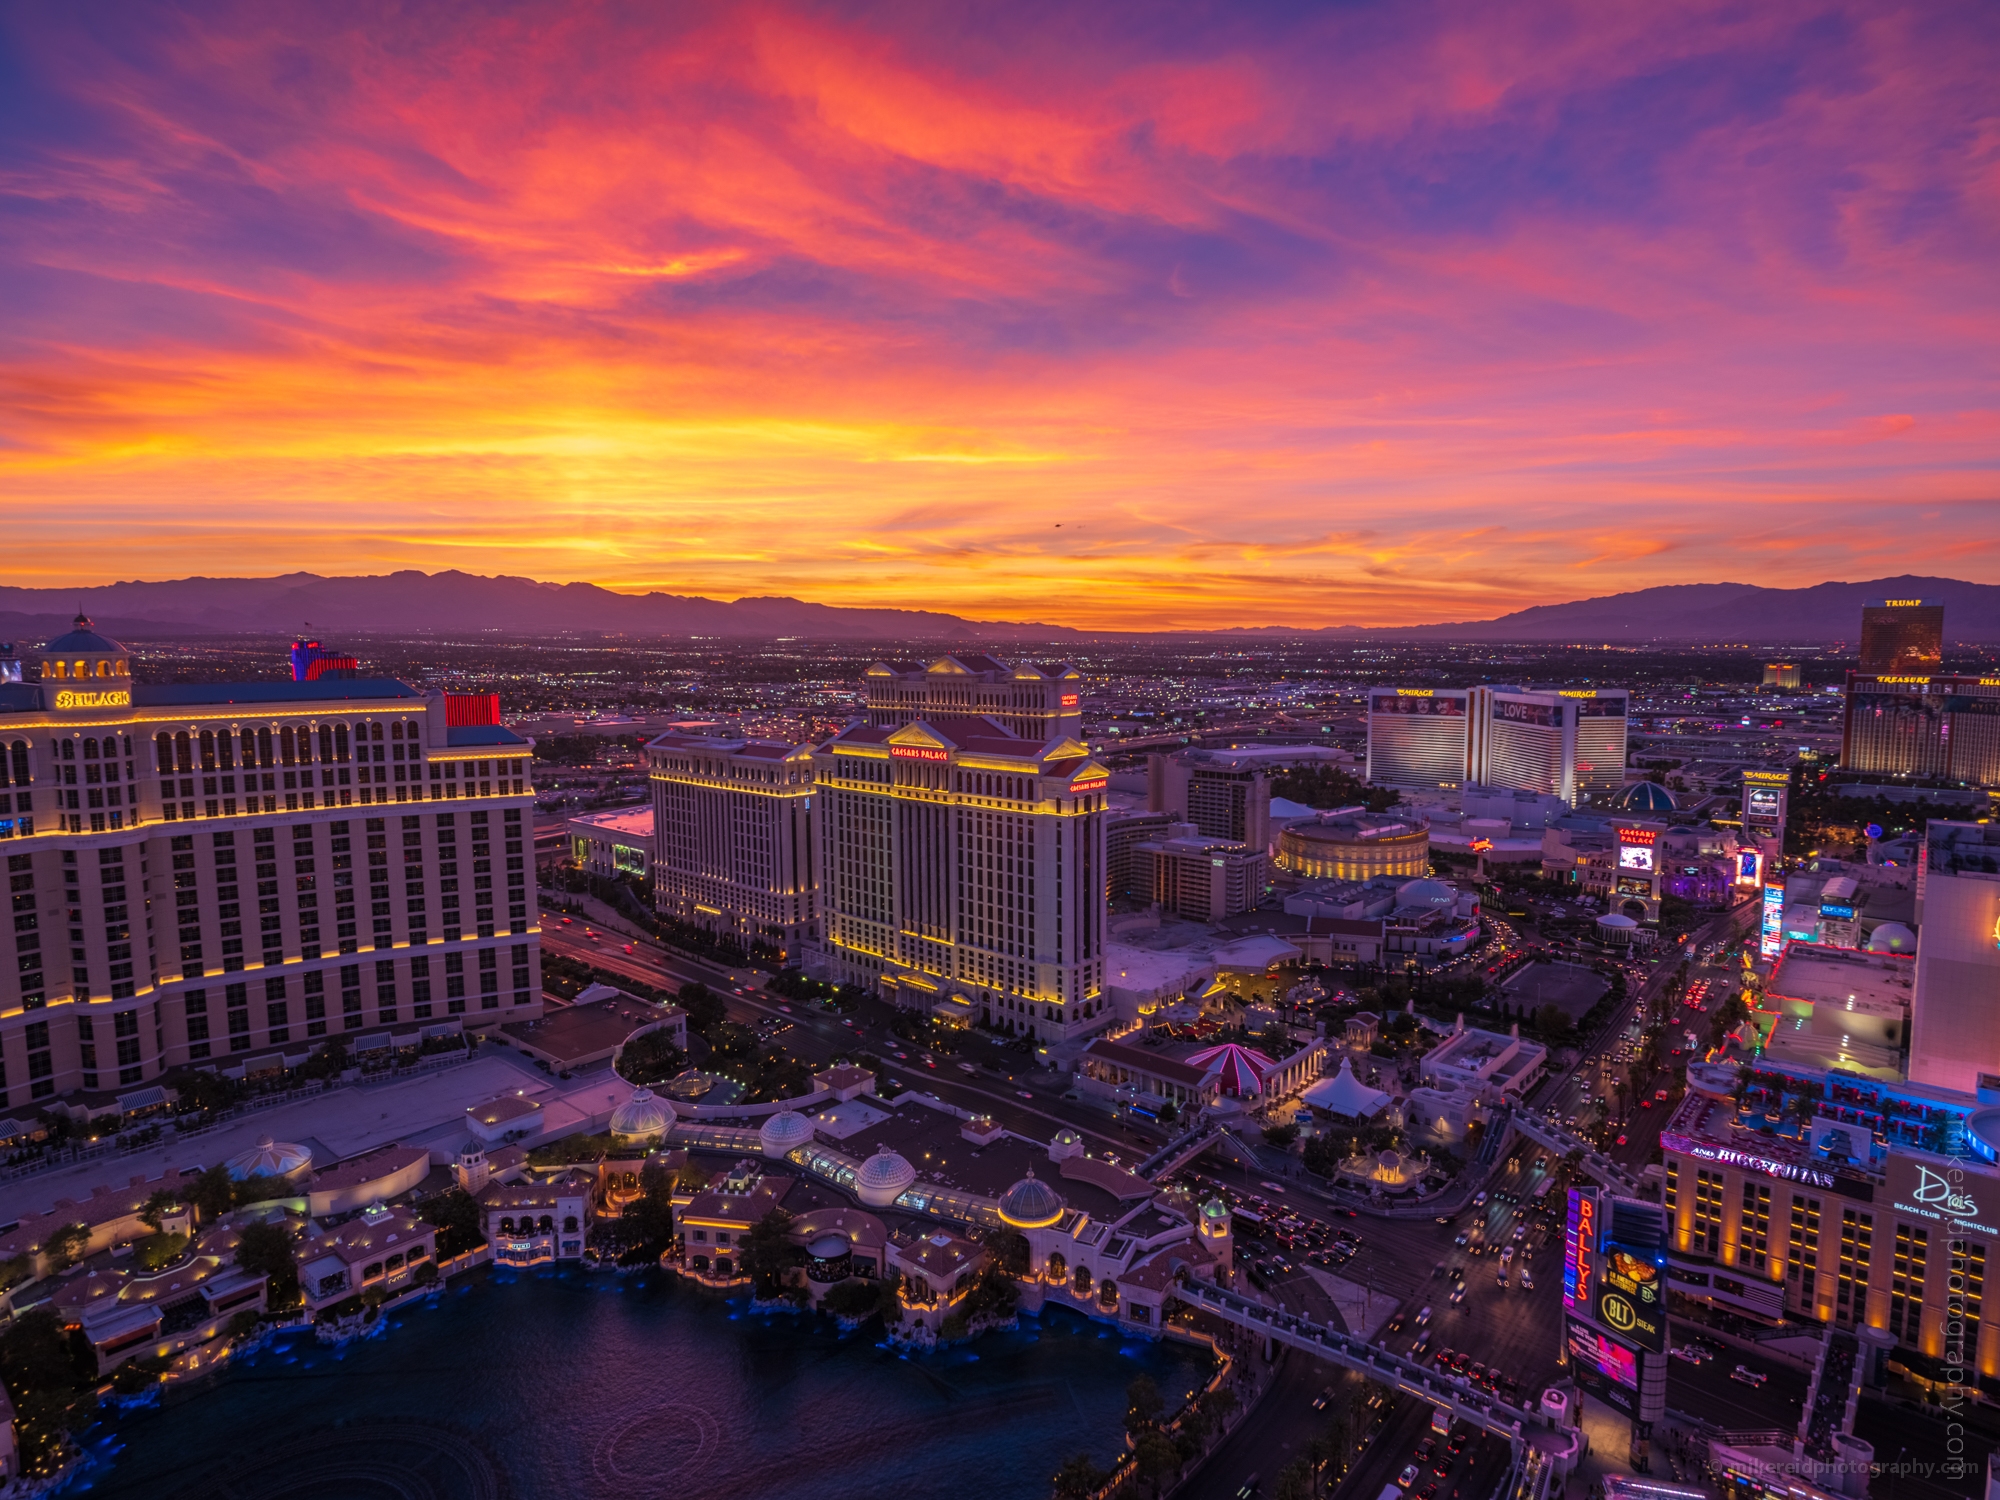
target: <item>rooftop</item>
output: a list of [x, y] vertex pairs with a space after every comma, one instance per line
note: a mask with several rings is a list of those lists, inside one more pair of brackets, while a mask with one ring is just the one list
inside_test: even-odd
[[655, 819], [653, 805], [649, 804], [575, 816], [567, 820], [571, 826], [582, 826], [649, 839], [653, 836]]
[[619, 993], [605, 998], [552, 1009], [540, 1019], [505, 1023], [499, 1028], [508, 1038], [545, 1057], [558, 1069], [576, 1066], [606, 1056], [638, 1028], [668, 1018], [673, 1008], [658, 1006]]
[[1910, 956], [1832, 948], [1810, 943], [1788, 942], [1766, 986], [1768, 997], [1878, 1015], [1910, 1012], [1916, 964]]

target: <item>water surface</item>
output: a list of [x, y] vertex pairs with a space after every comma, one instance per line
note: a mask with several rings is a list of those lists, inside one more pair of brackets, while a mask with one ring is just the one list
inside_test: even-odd
[[619, 1500], [642, 1496], [744, 1495], [766, 1500], [835, 1500], [947, 1494], [1046, 1500], [1049, 1477], [1066, 1457], [1088, 1449], [1102, 1465], [1119, 1449], [1127, 1382], [1147, 1372], [1173, 1402], [1206, 1377], [1206, 1352], [1180, 1344], [1136, 1341], [1059, 1309], [959, 1349], [909, 1358], [874, 1345], [875, 1330], [841, 1336], [830, 1319], [757, 1316], [661, 1277], [623, 1278], [550, 1268], [476, 1275], [433, 1300], [395, 1313], [385, 1334], [335, 1351], [297, 1337], [233, 1368], [209, 1388], [177, 1394], [170, 1405], [111, 1418], [86, 1437], [98, 1465], [81, 1488], [95, 1497], [293, 1497], [297, 1500], [520, 1500], [548, 1496]]

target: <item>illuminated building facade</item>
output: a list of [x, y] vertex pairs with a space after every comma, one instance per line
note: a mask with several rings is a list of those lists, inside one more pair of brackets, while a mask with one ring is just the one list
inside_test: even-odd
[[1376, 687], [1368, 694], [1367, 782], [1372, 786], [1418, 789], [1460, 787], [1467, 779], [1470, 691], [1461, 689], [1423, 689]]
[[939, 658], [927, 666], [906, 662], [876, 662], [863, 674], [867, 724], [876, 727], [893, 727], [927, 718], [990, 717], [1010, 734], [1039, 744], [1063, 736], [1082, 741], [1082, 673], [1072, 665], [1056, 663], [1010, 665], [985, 654], [955, 654]]
[[817, 931], [813, 765], [810, 747], [773, 741], [667, 734], [649, 743], [647, 751], [653, 800], [653, 886], [659, 911], [681, 920], [792, 954]]
[[1555, 796], [1570, 804], [1613, 796], [1623, 785], [1627, 758], [1629, 694], [1621, 689], [1529, 689], [1497, 685], [1458, 690], [1377, 687], [1369, 692], [1369, 784], [1415, 788], [1481, 786]]
[[1862, 1334], [1864, 1348], [1888, 1351], [1919, 1380], [1940, 1381], [1955, 1367], [1992, 1392], [2000, 1375], [2000, 1298], [1987, 1299], [1985, 1280], [2000, 1242], [2000, 1172], [1993, 1168], [1994, 1133], [1981, 1097], [1909, 1082], [1885, 1082], [1760, 1058], [1741, 1067], [1743, 1099], [1732, 1098], [1739, 1068], [1691, 1066], [1689, 1093], [1663, 1131], [1664, 1203], [1672, 1224], [1672, 1292], [1772, 1323], [1789, 1313]]
[[1264, 850], [1225, 839], [1204, 837], [1190, 824], [1180, 824], [1169, 830], [1169, 836], [1140, 845], [1136, 853], [1150, 863], [1151, 903], [1189, 921], [1219, 922], [1254, 909], [1264, 894], [1267, 856]]
[[1293, 822], [1279, 835], [1277, 861], [1282, 870], [1308, 879], [1367, 880], [1380, 876], [1421, 877], [1429, 875], [1429, 824], [1423, 817], [1351, 813]]
[[1864, 606], [1862, 615], [1859, 672], [1864, 675], [1935, 675], [1942, 663], [1943, 606], [1926, 604], [1920, 600], [1888, 600], [1881, 604]]
[[1802, 681], [1800, 669], [1796, 663], [1768, 663], [1763, 667], [1762, 685], [1784, 689], [1799, 689]]
[[1910, 1074], [1918, 1082], [1967, 1091], [1979, 1087], [1983, 1076], [2000, 1076], [2000, 826], [1935, 820], [1928, 824], [1918, 877], [1917, 998], [1912, 1028]]
[[1841, 758], [1843, 770], [1955, 781], [1982, 787], [2000, 786], [2000, 677], [1849, 674]]
[[9, 882], [10, 921], [0, 932], [0, 1083], [9, 1105], [134, 1088], [178, 1064], [304, 1055], [330, 1035], [406, 1025], [481, 1027], [540, 1013], [539, 953], [526, 850], [531, 744], [495, 722], [449, 726], [449, 700], [385, 678], [158, 685], [133, 682], [126, 651], [79, 618], [73, 631], [51, 642], [31, 679], [0, 685], [0, 852]]
[[1204, 837], [1234, 841], [1264, 851], [1270, 844], [1270, 791], [1265, 759], [1234, 755], [1228, 751], [1191, 749], [1169, 754], [1152, 754], [1148, 766], [1149, 809], [1194, 826]]
[[812, 948], [812, 967], [828, 978], [877, 986], [905, 1006], [926, 1008], [960, 996], [990, 1021], [1048, 1041], [1089, 1034], [1114, 1019], [1102, 992], [1106, 866], [1104, 830], [1107, 772], [1074, 737], [1022, 738], [988, 717], [938, 717], [889, 726], [859, 722], [812, 752], [817, 804], [820, 936]]

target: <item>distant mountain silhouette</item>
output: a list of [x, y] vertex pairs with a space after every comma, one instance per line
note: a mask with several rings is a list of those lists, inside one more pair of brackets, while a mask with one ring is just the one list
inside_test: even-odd
[[587, 583], [554, 584], [513, 577], [486, 577], [455, 571], [427, 574], [412, 570], [379, 576], [329, 577], [300, 573], [269, 578], [195, 578], [158, 582], [128, 582], [83, 589], [0, 588], [0, 636], [35, 644], [54, 628], [65, 629], [79, 607], [109, 633], [289, 633], [310, 626], [316, 633], [462, 633], [496, 631], [515, 636], [560, 632], [761, 638], [977, 640], [1074, 637], [1078, 632], [1055, 626], [983, 623], [937, 612], [827, 606], [784, 597], [754, 597], [731, 602], [661, 593], [622, 594]]
[[1410, 627], [1328, 627], [1322, 631], [1283, 632], [1281, 627], [1265, 627], [1259, 634], [1290, 633], [1449, 641], [1543, 643], [1657, 642], [1778, 644], [1858, 641], [1862, 605], [1892, 597], [1944, 604], [1947, 641], [2000, 642], [2000, 585], [1907, 575], [1863, 582], [1828, 582], [1796, 590], [1739, 583], [1708, 583], [1669, 585], [1572, 602], [1531, 607], [1492, 620]]
[[0, 637], [32, 646], [64, 629], [79, 607], [112, 635], [288, 633], [305, 628], [330, 636], [371, 632], [391, 634], [562, 633], [881, 641], [1071, 640], [1093, 635], [1206, 634], [1539, 643], [1574, 642], [1801, 643], [1857, 640], [1862, 604], [1886, 598], [1920, 598], [1945, 605], [1947, 639], [1959, 642], [2000, 642], [2000, 585], [1910, 576], [1782, 590], [1737, 582], [1672, 585], [1522, 610], [1492, 620], [1403, 627], [1243, 627], [1217, 632], [1089, 632], [1058, 625], [976, 621], [938, 612], [828, 606], [786, 597], [754, 597], [728, 601], [661, 593], [621, 594], [595, 585], [412, 570], [377, 576], [331, 578], [302, 572], [278, 577], [129, 582], [84, 589], [0, 588]]

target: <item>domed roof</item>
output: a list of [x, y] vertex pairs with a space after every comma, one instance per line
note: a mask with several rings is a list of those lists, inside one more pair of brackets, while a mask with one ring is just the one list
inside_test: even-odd
[[231, 1157], [226, 1166], [232, 1179], [240, 1181], [256, 1176], [290, 1176], [310, 1168], [313, 1155], [308, 1148], [292, 1143], [278, 1143], [268, 1134], [263, 1134], [254, 1147]]
[[1457, 894], [1452, 887], [1439, 880], [1423, 878], [1407, 881], [1397, 889], [1397, 901], [1404, 906], [1429, 906], [1442, 909], [1456, 906]]
[[770, 1116], [762, 1125], [759, 1133], [763, 1153], [769, 1159], [781, 1159], [794, 1149], [811, 1141], [814, 1133], [813, 1125], [802, 1115], [794, 1111], [786, 1110]]
[[1634, 929], [1639, 925], [1633, 918], [1619, 913], [1608, 913], [1596, 918], [1597, 927], [1619, 930]]
[[807, 1247], [808, 1255], [817, 1260], [831, 1260], [851, 1253], [851, 1243], [847, 1235], [839, 1232], [829, 1232], [815, 1238]]
[[1216, 1221], [1228, 1218], [1229, 1214], [1228, 1206], [1218, 1198], [1213, 1198], [1203, 1205], [1200, 1210], [1202, 1217], [1211, 1221]]
[[1873, 929], [1867, 944], [1867, 951], [1903, 954], [1915, 953], [1917, 942], [1915, 933], [1903, 923], [1886, 922]]
[[81, 613], [74, 618], [72, 631], [48, 642], [43, 650], [51, 653], [62, 654], [78, 652], [123, 654], [125, 647], [96, 633], [93, 620]]
[[998, 1204], [999, 1215], [1003, 1221], [1017, 1228], [1042, 1228], [1053, 1224], [1061, 1218], [1065, 1206], [1061, 1197], [1052, 1187], [1036, 1178], [1031, 1167], [1027, 1176], [1013, 1184], [1001, 1197]]
[[885, 1144], [857, 1170], [854, 1185], [855, 1193], [862, 1203], [871, 1207], [888, 1207], [916, 1181], [916, 1172], [909, 1162], [888, 1148]]
[[664, 1134], [674, 1123], [676, 1116], [671, 1104], [657, 1097], [648, 1088], [638, 1087], [626, 1101], [612, 1112], [608, 1127], [613, 1136], [636, 1140]]
[[1639, 813], [1670, 813], [1676, 810], [1675, 800], [1665, 787], [1649, 781], [1642, 781], [1626, 787], [1613, 798], [1612, 806], [1625, 811]]

